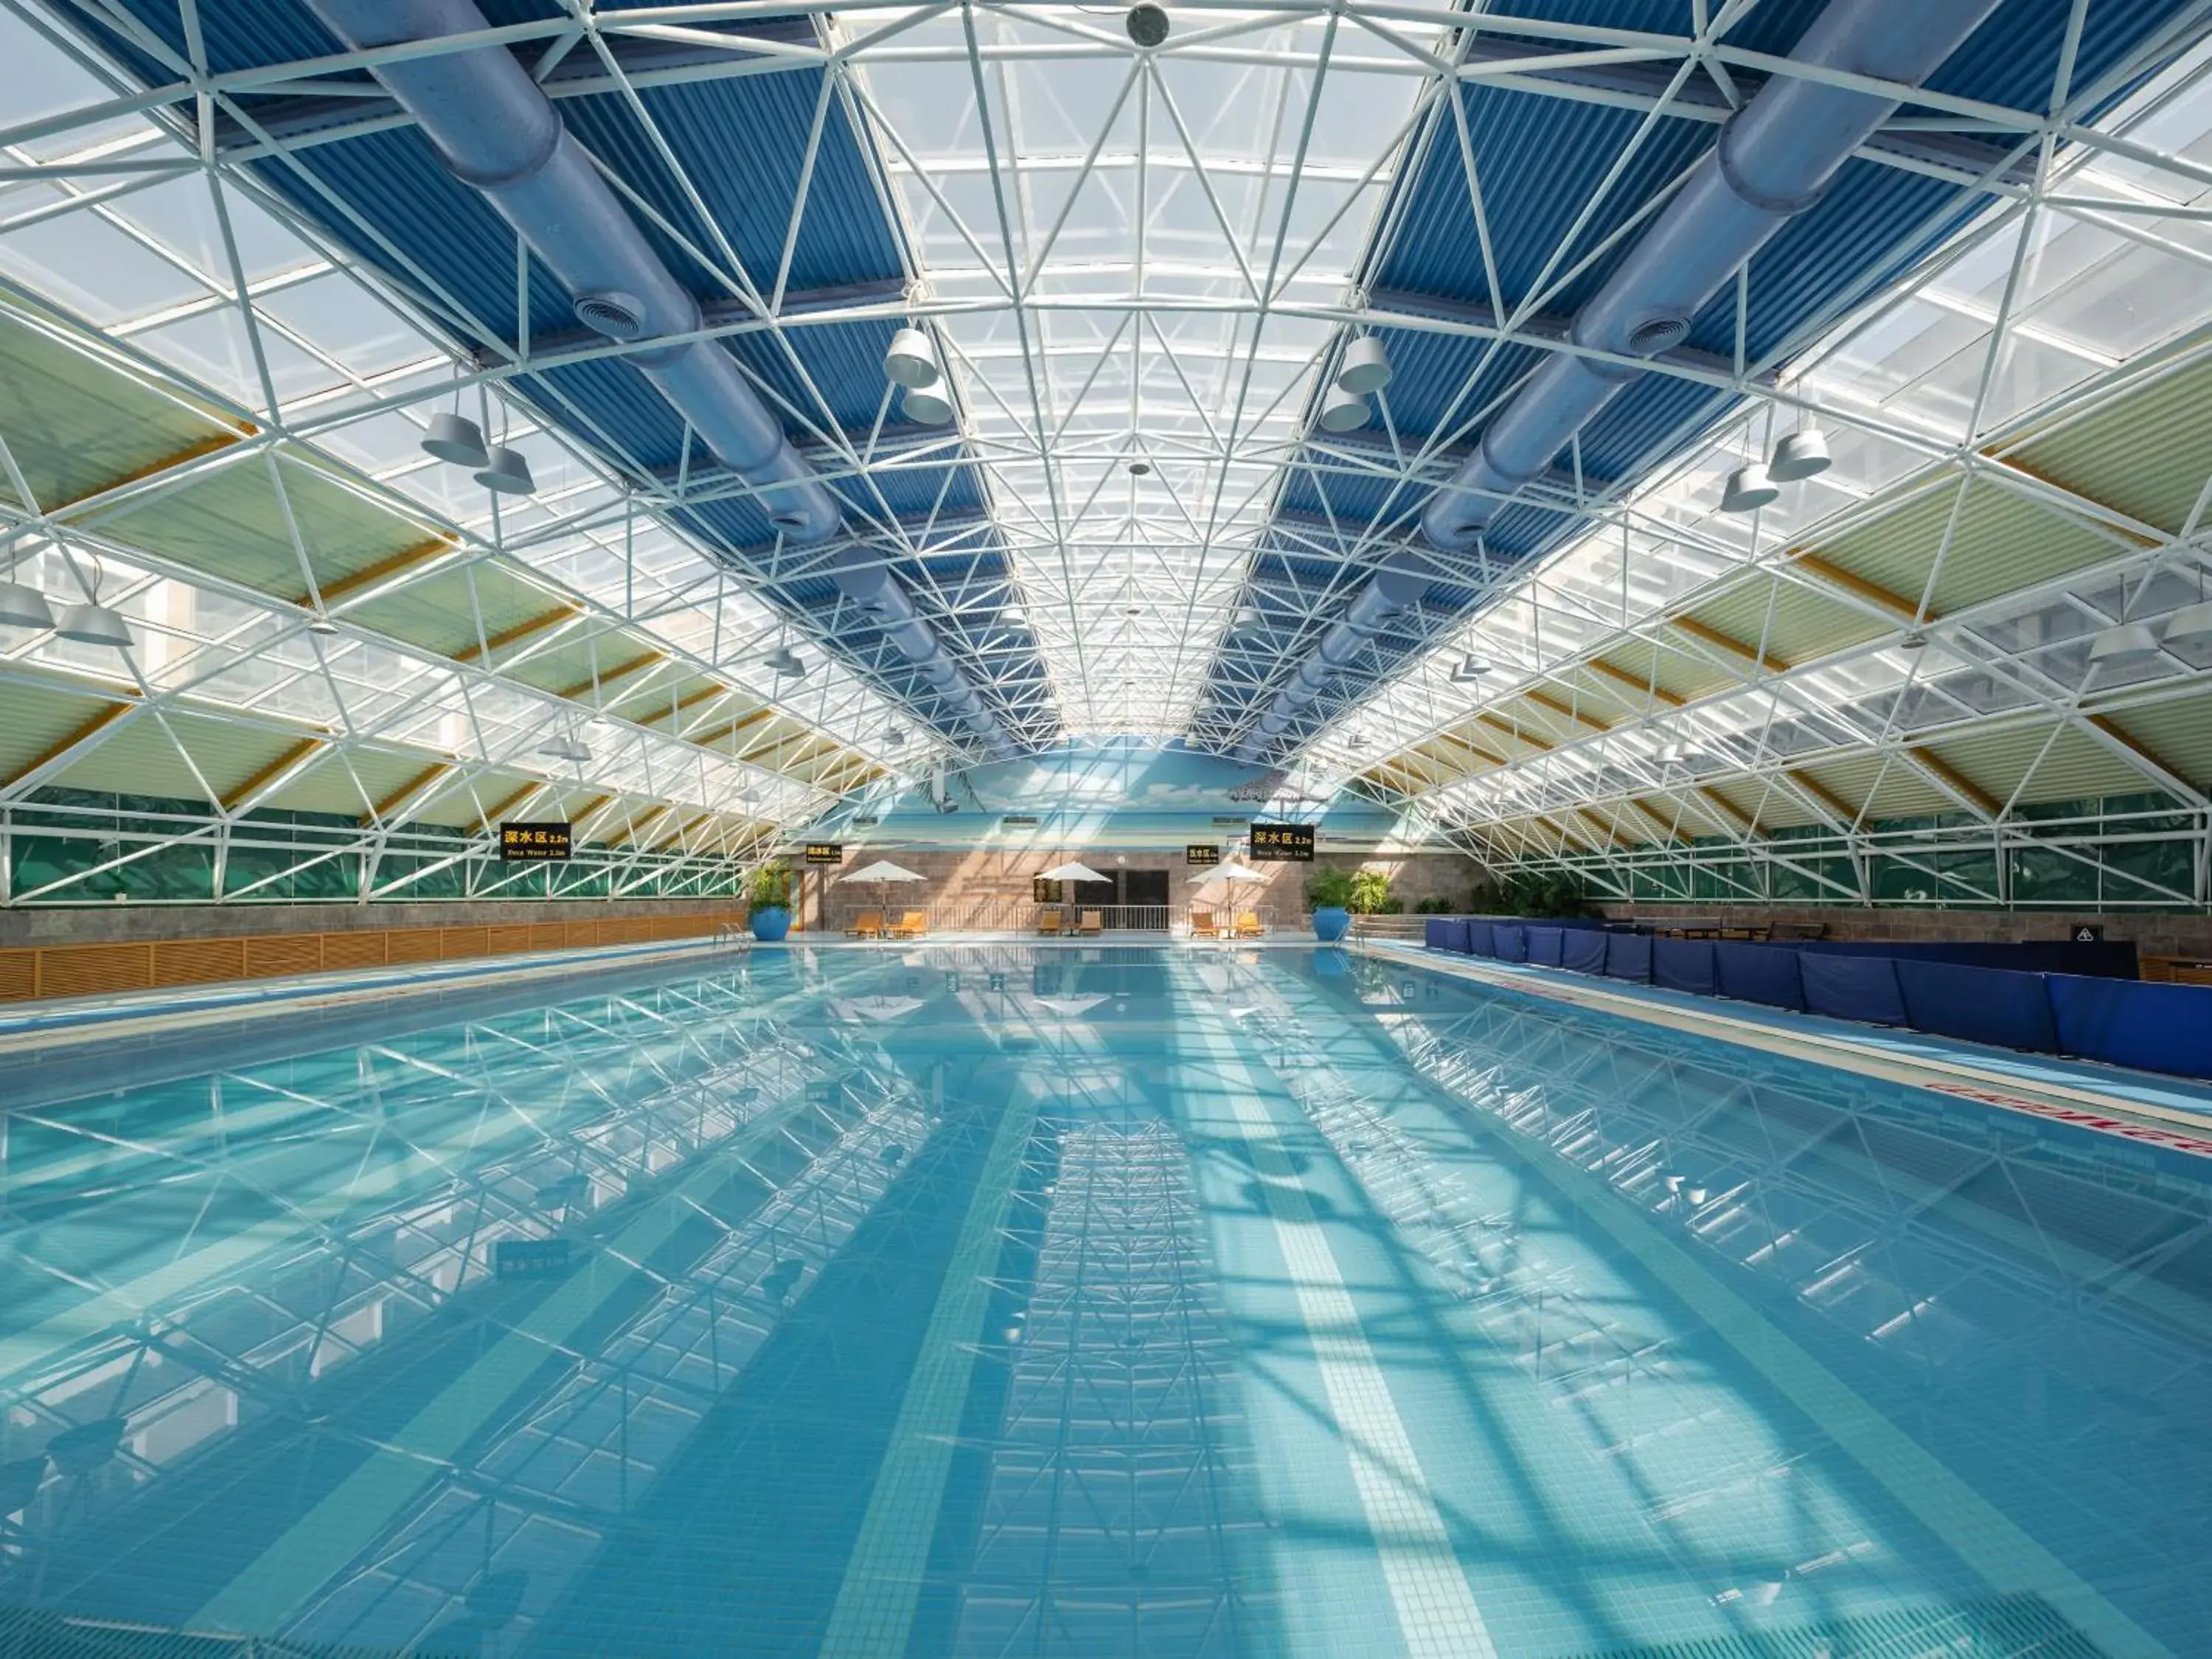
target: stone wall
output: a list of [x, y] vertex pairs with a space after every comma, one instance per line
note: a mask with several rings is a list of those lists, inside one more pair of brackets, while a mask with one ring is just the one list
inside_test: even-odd
[[1826, 923], [1828, 938], [1895, 941], [1942, 940], [2008, 942], [2063, 939], [2080, 924], [2102, 925], [2109, 939], [2134, 941], [2143, 956], [2212, 956], [2212, 915], [2128, 912], [1934, 909], [1846, 907], [1610, 904], [1597, 907], [1608, 920], [1718, 919], [1727, 927], [1760, 927], [1771, 921]]
[[[1170, 903], [1184, 907], [1196, 889], [1188, 878], [1199, 872], [1185, 864], [1181, 852], [1095, 852], [1079, 848], [1051, 852], [909, 852], [848, 848], [847, 869], [885, 859], [925, 877], [921, 882], [883, 886], [824, 881], [834, 872], [806, 871], [799, 912], [802, 927], [840, 927], [848, 908], [939, 908], [953, 917], [995, 900], [1012, 907], [1028, 903], [1035, 874], [1072, 858], [1106, 874], [1118, 869], [1167, 872]], [[1420, 853], [1382, 857], [1323, 852], [1314, 865], [1256, 865], [1267, 882], [1237, 886], [1238, 908], [1272, 907], [1279, 920], [1304, 915], [1303, 885], [1318, 865], [1382, 870], [1408, 912], [1423, 898], [1441, 897], [1463, 908], [1481, 868], [1474, 860], [1456, 853]], [[1205, 896], [1214, 897], [1224, 890], [1218, 884]]]
[[743, 907], [728, 897], [697, 900], [466, 900], [411, 902], [194, 905], [114, 905], [0, 908], [0, 946], [20, 947], [218, 938], [297, 933], [478, 927], [733, 913]]

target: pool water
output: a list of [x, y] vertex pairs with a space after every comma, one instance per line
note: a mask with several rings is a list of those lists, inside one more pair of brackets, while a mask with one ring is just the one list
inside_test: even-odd
[[2212, 1167], [2197, 1158], [1337, 951], [998, 946], [780, 951], [567, 984], [0, 1064], [0, 1643], [20, 1653], [169, 1652], [128, 1626], [281, 1637], [287, 1650], [472, 1655], [1579, 1656], [2184, 1656], [2212, 1653]]

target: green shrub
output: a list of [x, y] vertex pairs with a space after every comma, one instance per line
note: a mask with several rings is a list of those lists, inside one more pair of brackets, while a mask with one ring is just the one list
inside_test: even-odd
[[745, 888], [750, 908], [789, 908], [793, 872], [787, 865], [777, 860], [763, 865], [752, 871]]
[[1415, 914], [1425, 915], [1452, 915], [1454, 908], [1449, 900], [1441, 897], [1432, 897], [1419, 901], [1415, 907]]
[[1310, 908], [1352, 908], [1354, 893], [1354, 879], [1349, 872], [1334, 866], [1325, 866], [1316, 870], [1305, 884], [1305, 896]]
[[1389, 878], [1381, 872], [1364, 868], [1352, 876], [1349, 909], [1361, 915], [1389, 914], [1384, 908], [1392, 902]]

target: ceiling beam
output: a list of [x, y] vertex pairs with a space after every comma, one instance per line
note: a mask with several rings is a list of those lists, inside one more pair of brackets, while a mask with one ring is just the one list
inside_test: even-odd
[[1772, 672], [1788, 672], [1791, 665], [1785, 660], [1759, 647], [1746, 643], [1690, 616], [1683, 615], [1665, 619], [1669, 626], [1705, 644]]
[[579, 606], [564, 606], [517, 623], [453, 653], [453, 660], [467, 665], [483, 657], [489, 667], [489, 657], [506, 647], [580, 617], [584, 612]]

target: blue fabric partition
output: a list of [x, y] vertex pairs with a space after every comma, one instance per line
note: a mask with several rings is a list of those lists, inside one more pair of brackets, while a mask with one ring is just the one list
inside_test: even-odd
[[1530, 926], [1527, 930], [1527, 960], [1531, 963], [1557, 967], [1562, 965], [1562, 947], [1565, 933], [1559, 927]]
[[2134, 979], [2138, 972], [2136, 947], [2132, 941], [2106, 941], [2076, 944], [2071, 941], [1940, 941], [1818, 940], [1791, 945], [1805, 954], [1869, 956], [1950, 963], [1960, 965], [2027, 972], [2051, 972]]
[[1648, 982], [1651, 977], [1653, 957], [1651, 936], [1644, 934], [1614, 933], [1605, 935], [1606, 952], [1604, 972], [1607, 976]]
[[1923, 1031], [2022, 1050], [2048, 1053], [2057, 1051], [2058, 1038], [2045, 977], [2039, 974], [1898, 958], [1894, 967], [1909, 1025]]
[[2062, 1052], [2116, 1064], [2197, 1078], [2212, 1078], [2212, 987], [2129, 981], [2086, 975], [2050, 975], [2045, 980]]
[[1446, 931], [1447, 924], [1443, 918], [1431, 917], [1424, 924], [1424, 944], [1425, 949], [1446, 949]]
[[1426, 942], [1430, 947], [1459, 954], [1468, 954], [1469, 950], [1469, 925], [1465, 920], [1452, 918], [1431, 918], [1426, 927]]
[[1527, 927], [1517, 924], [1493, 923], [1492, 928], [1494, 954], [1498, 959], [1510, 962], [1522, 962], [1527, 959]]
[[1605, 971], [1608, 935], [1596, 929], [1573, 928], [1563, 931], [1561, 965], [1565, 969], [1592, 975], [1602, 975]]
[[1482, 920], [1474, 920], [1467, 922], [1468, 954], [1480, 957], [1493, 957], [1496, 953], [1493, 934], [1493, 923]]
[[1653, 981], [1664, 988], [1700, 995], [1716, 995], [1718, 985], [1713, 941], [1659, 937], [1653, 939]]
[[1806, 1008], [1814, 1014], [1872, 1024], [1903, 1026], [1908, 1022], [1893, 959], [1890, 957], [1799, 952], [1802, 984]]
[[1800, 1012], [1805, 1007], [1797, 951], [1765, 945], [1723, 941], [1712, 943], [1717, 979], [1721, 995]]

